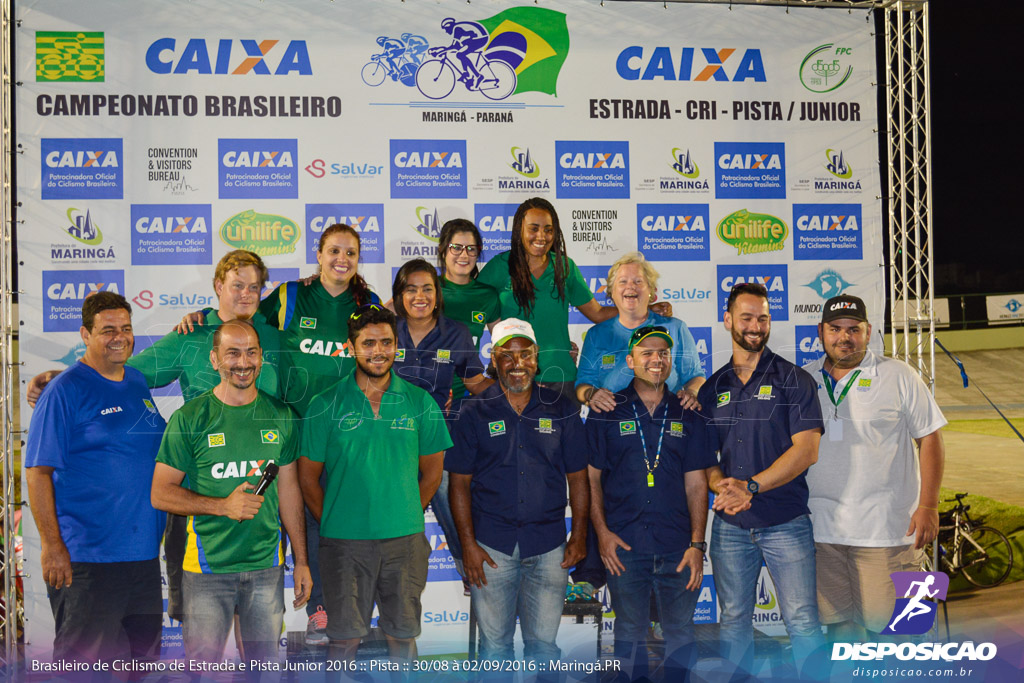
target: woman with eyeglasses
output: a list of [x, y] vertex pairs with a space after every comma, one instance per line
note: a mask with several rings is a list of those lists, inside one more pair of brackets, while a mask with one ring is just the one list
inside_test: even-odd
[[601, 305], [597, 302], [576, 265], [567, 255], [563, 236], [555, 209], [546, 199], [536, 197], [527, 200], [519, 206], [513, 219], [511, 249], [498, 255], [486, 264], [477, 279], [499, 291], [501, 318], [517, 318], [530, 322], [535, 330], [539, 349], [537, 381], [576, 400], [574, 389], [577, 369], [570, 352], [571, 346], [568, 330], [569, 307], [574, 306], [592, 322], [599, 323], [615, 315], [615, 308]]
[[699, 408], [696, 395], [705, 378], [694, 340], [685, 323], [677, 318], [660, 315], [649, 309], [657, 290], [658, 273], [639, 252], [633, 252], [618, 259], [610, 268], [607, 280], [607, 291], [617, 308], [617, 315], [592, 327], [585, 336], [576, 382], [576, 398], [596, 412], [612, 411], [615, 407], [614, 393], [628, 386], [635, 376], [625, 363], [630, 335], [642, 326], [664, 326], [674, 341], [672, 371], [666, 383], [667, 389], [677, 393], [684, 408]]

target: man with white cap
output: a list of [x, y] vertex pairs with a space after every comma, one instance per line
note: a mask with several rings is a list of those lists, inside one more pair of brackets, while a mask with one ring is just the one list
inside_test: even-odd
[[878, 356], [868, 348], [872, 330], [862, 298], [843, 294], [826, 301], [818, 331], [826, 355], [804, 367], [816, 380], [825, 426], [817, 463], [806, 472], [817, 560], [817, 587], [820, 616], [833, 640], [861, 641], [886, 628], [896, 599], [890, 573], [920, 568], [922, 548], [935, 539], [938, 528], [937, 505], [944, 458], [941, 428], [947, 422], [921, 378], [902, 361]]
[[[453, 447], [445, 455], [445, 468], [450, 472], [450, 505], [462, 545], [465, 575], [471, 585], [474, 613], [481, 632], [481, 653], [486, 659], [513, 660], [513, 641], [517, 614], [521, 623], [525, 658], [544, 663], [561, 656], [555, 641], [563, 609], [568, 570], [585, 556], [589, 498], [585, 438], [577, 406], [565, 396], [536, 384], [538, 346], [532, 325], [520, 319], [505, 319], [493, 327], [492, 367], [499, 381], [484, 392], [465, 401], [459, 419], [453, 423]], [[566, 543], [564, 515], [567, 479], [572, 517], [571, 535]]]

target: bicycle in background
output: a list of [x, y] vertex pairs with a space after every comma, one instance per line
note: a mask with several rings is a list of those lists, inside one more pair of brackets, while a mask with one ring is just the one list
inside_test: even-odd
[[[962, 502], [968, 493], [957, 493], [954, 498], [942, 502], [956, 502], [956, 507], [940, 516], [939, 537], [940, 568], [952, 577], [959, 571], [969, 583], [980, 588], [994, 587], [1002, 583], [1008, 576], [1013, 564], [1012, 545], [1003, 533], [991, 527], [975, 524], [967, 514], [971, 507]], [[930, 553], [923, 566], [924, 571], [932, 571], [932, 558]]]

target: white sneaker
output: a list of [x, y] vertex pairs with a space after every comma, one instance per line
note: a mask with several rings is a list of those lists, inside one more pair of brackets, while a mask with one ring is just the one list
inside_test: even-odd
[[328, 617], [322, 606], [318, 606], [316, 612], [309, 617], [305, 637], [305, 643], [308, 645], [326, 645], [329, 641], [326, 631]]

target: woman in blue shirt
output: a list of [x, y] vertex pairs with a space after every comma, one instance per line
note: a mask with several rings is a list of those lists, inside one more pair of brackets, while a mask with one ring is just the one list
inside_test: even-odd
[[659, 274], [639, 252], [633, 252], [618, 259], [609, 270], [607, 290], [619, 312], [615, 317], [595, 325], [586, 334], [579, 364], [576, 385], [576, 397], [596, 412], [611, 411], [615, 406], [614, 392], [624, 389], [632, 380], [634, 375], [625, 362], [629, 337], [636, 328], [645, 325], [659, 325], [665, 327], [675, 341], [672, 372], [667, 383], [669, 390], [676, 392], [684, 408], [698, 408], [696, 394], [705, 379], [694, 340], [685, 323], [678, 319], [660, 315], [648, 309], [655, 296]]

